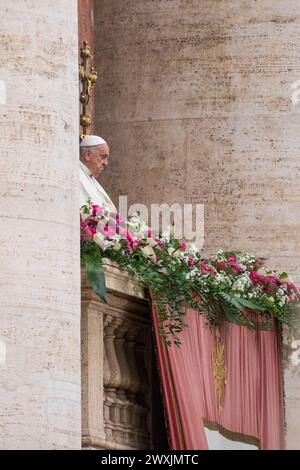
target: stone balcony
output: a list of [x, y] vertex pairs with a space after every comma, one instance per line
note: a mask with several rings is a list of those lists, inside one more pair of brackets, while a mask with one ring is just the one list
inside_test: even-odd
[[82, 305], [81, 335], [82, 347], [81, 357], [82, 365], [82, 444], [84, 448], [106, 449], [110, 450], [153, 449], [167, 448], [167, 440], [153, 345], [149, 302], [147, 296], [127, 274], [109, 262], [104, 262], [108, 302], [104, 303], [88, 285], [86, 274], [82, 269], [81, 301]]

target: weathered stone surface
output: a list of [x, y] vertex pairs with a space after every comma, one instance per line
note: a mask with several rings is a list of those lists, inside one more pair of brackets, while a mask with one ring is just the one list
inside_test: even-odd
[[[117, 203], [119, 194], [128, 194], [129, 203], [205, 203], [205, 255], [216, 247], [245, 250], [268, 258], [270, 266], [289, 271], [300, 284], [300, 207], [299, 162], [300, 140], [299, 124], [300, 106], [292, 103], [292, 83], [300, 78], [300, 16], [298, 0], [263, 0], [256, 2], [237, 0], [216, 1], [174, 0], [133, 1], [101, 0], [95, 3], [96, 47], [96, 64], [100, 78], [96, 93], [96, 130], [109, 141], [111, 149], [111, 165], [101, 181]], [[287, 448], [300, 448], [300, 408], [295, 398], [299, 380], [286, 372]]]
[[154, 354], [151, 329], [150, 310], [147, 298], [135, 281], [124, 271], [122, 271], [107, 259], [104, 265], [108, 298], [108, 303], [102, 302], [90, 287], [84, 270], [82, 270], [82, 314], [81, 318], [82, 344], [82, 439], [83, 447], [111, 450], [146, 449], [160, 449], [166, 446], [166, 436], [158, 381], [156, 360], [153, 362]]
[[0, 38], [1, 51], [0, 78], [6, 85], [6, 104], [0, 104], [0, 136], [2, 157], [0, 163], [0, 213], [1, 223], [0, 266], [1, 277], [0, 290], [0, 339], [6, 348], [6, 359], [1, 362], [0, 397], [0, 449], [67, 449], [80, 447], [80, 297], [78, 194], [78, 128], [77, 5], [75, 1], [56, 0], [37, 3], [32, 0], [13, 0], [1, 3], [0, 10], [1, 33]]
[[94, 53], [95, 42], [94, 41], [94, 0], [78, 0], [77, 5], [78, 3], [78, 15], [79, 43], [80, 47], [82, 45], [83, 41], [87, 41], [90, 45], [92, 54]]

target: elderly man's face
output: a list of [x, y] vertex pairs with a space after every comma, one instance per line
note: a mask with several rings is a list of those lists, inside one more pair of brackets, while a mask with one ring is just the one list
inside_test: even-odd
[[109, 152], [109, 148], [107, 144], [102, 144], [94, 147], [90, 147], [88, 151], [84, 155], [83, 161], [91, 172], [93, 177], [98, 178], [102, 172], [108, 164]]

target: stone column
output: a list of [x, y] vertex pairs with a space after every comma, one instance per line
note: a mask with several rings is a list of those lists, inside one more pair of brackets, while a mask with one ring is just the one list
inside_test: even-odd
[[1, 231], [0, 254], [0, 352], [0, 449], [80, 449], [81, 428], [80, 415], [80, 281], [78, 195], [78, 117], [77, 1], [60, 0], [38, 2], [31, 0], [14, 0], [1, 3], [0, 10], [1, 35], [0, 92], [0, 209]]
[[[296, 90], [292, 86], [300, 77], [300, 13], [298, 0], [263, 0], [256, 2], [237, 0], [170, 0], [136, 1], [100, 0], [95, 3], [96, 66], [99, 71], [99, 83], [96, 90], [96, 129], [111, 145], [111, 164], [102, 181], [116, 203], [120, 193], [127, 194], [129, 203], [205, 203], [205, 255], [217, 247], [245, 250], [267, 258], [271, 267], [288, 270], [300, 284], [300, 203], [299, 166], [300, 138], [299, 126], [300, 104], [292, 96]], [[287, 418], [287, 447], [299, 446], [300, 405], [295, 399], [299, 380], [286, 373]], [[291, 403], [294, 412], [288, 412]]]

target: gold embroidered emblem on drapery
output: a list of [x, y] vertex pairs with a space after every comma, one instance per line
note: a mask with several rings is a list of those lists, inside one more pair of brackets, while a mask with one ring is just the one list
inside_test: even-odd
[[219, 328], [215, 328], [214, 333], [214, 346], [213, 369], [214, 379], [217, 404], [218, 410], [220, 414], [222, 411], [224, 401], [226, 378], [227, 380], [227, 372], [225, 363], [224, 352], [224, 345], [220, 338], [220, 333], [218, 329]]

